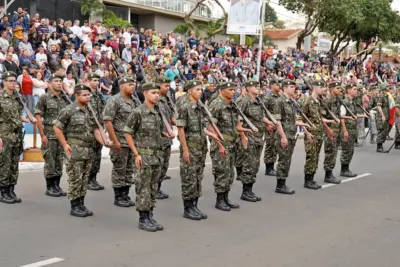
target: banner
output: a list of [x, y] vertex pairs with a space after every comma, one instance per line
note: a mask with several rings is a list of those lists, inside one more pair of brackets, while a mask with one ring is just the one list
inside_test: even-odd
[[229, 34], [238, 34], [255, 35], [259, 34], [260, 24], [260, 14], [262, 3], [260, 0], [231, 0], [231, 4], [228, 17], [227, 32]]

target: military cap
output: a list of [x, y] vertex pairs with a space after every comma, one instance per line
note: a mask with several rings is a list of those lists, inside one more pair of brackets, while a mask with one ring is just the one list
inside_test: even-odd
[[270, 85], [274, 84], [278, 84], [279, 86], [279, 81], [275, 79], [270, 79], [269, 81]]
[[219, 89], [221, 90], [230, 88], [234, 88], [237, 87], [237, 84], [232, 82], [224, 82], [219, 84]]
[[136, 82], [134, 78], [130, 76], [125, 76], [127, 77], [124, 77], [118, 80], [118, 84], [121, 85], [127, 83], [134, 83]]
[[253, 80], [248, 80], [244, 82], [243, 85], [243, 86], [248, 87], [254, 86], [258, 86], [261, 84], [257, 81]]
[[202, 85], [202, 82], [199, 80], [190, 80], [187, 82], [186, 83], [184, 87], [184, 90], [185, 92], [194, 87], [200, 85]]
[[351, 84], [346, 84], [344, 88], [346, 90], [350, 89], [351, 88], [355, 87], [355, 85]]
[[100, 76], [95, 73], [92, 73], [88, 75], [88, 79], [90, 80], [95, 79], [100, 79]]
[[357, 84], [357, 89], [360, 90], [364, 88], [364, 85], [360, 84]]
[[313, 82], [312, 85], [313, 86], [324, 86], [324, 82], [321, 80], [317, 80]]
[[142, 90], [144, 91], [156, 89], [159, 90], [160, 88], [161, 87], [157, 84], [156, 83], [148, 82], [149, 83], [144, 83], [142, 86]]
[[15, 72], [9, 71], [8, 72], [4, 72], [2, 75], [2, 78], [3, 80], [9, 77], [15, 77], [16, 79], [17, 75]]
[[86, 90], [91, 91], [91, 89], [87, 86], [83, 84], [78, 84], [74, 87], [74, 91], [77, 92], [77, 91]]
[[332, 82], [328, 84], [329, 89], [330, 88], [332, 88], [336, 87], [341, 86], [341, 83], [337, 81], [333, 82]]
[[388, 87], [391, 85], [389, 83], [385, 82], [384, 82], [380, 84], [379, 89], [380, 90], [388, 90]]
[[160, 76], [156, 78], [155, 82], [158, 83], [170, 83], [171, 81], [168, 77], [164, 76]]
[[282, 86], [295, 85], [296, 85], [296, 82], [289, 79], [286, 79], [282, 81]]
[[62, 75], [55, 73], [54, 73], [50, 75], [49, 79], [50, 81], [57, 78], [63, 80], [64, 77]]

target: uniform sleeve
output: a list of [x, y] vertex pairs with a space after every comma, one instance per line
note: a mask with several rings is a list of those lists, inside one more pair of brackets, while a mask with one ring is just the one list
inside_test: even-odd
[[384, 98], [383, 95], [380, 95], [377, 100], [377, 106], [382, 106], [384, 102]]
[[278, 120], [276, 121], [281, 121], [282, 117], [281, 112], [283, 108], [283, 102], [280, 100], [278, 100], [276, 104], [273, 113], [274, 111], [275, 117]]
[[308, 107], [310, 107], [310, 103], [309, 99], [307, 99], [301, 109], [305, 116], [309, 117], [310, 113], [309, 115], [310, 108]]
[[[249, 114], [248, 108], [249, 106], [249, 101], [248, 101], [245, 99], [241, 101], [237, 104], [239, 108], [243, 113], [243, 114], [247, 116], [246, 114]], [[243, 122], [243, 118], [239, 115], [239, 112], [238, 114], [239, 122]]]
[[106, 121], [112, 121], [115, 119], [117, 112], [119, 108], [119, 104], [117, 102], [114, 98], [111, 98], [106, 104], [104, 109], [103, 116], [103, 120]]
[[347, 110], [346, 112], [346, 108], [342, 105], [341, 104], [340, 111], [340, 115], [342, 116], [346, 116]]
[[182, 107], [178, 109], [178, 115], [176, 121], [176, 126], [179, 127], [185, 127], [187, 126], [188, 118], [188, 110], [186, 106], [180, 106]]
[[141, 122], [140, 116], [140, 112], [137, 110], [133, 110], [124, 128], [124, 132], [128, 133], [132, 135], [139, 129], [140, 125], [140, 120]]
[[65, 128], [68, 124], [70, 120], [71, 116], [71, 114], [70, 109], [63, 109], [56, 120], [53, 123], [53, 125], [62, 130], [66, 129]]
[[212, 103], [209, 108], [209, 110], [213, 118], [213, 122], [216, 124], [217, 124], [219, 119], [221, 119], [221, 114], [222, 114], [220, 105], [218, 105], [214, 103]]
[[34, 115], [40, 114], [38, 115], [43, 116], [44, 111], [45, 113], [46, 98], [46, 94], [44, 94], [40, 96], [36, 107], [34, 111]]

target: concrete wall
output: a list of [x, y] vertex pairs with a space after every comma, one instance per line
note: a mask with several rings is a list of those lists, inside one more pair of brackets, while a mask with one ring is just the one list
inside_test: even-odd
[[171, 31], [178, 25], [183, 23], [184, 21], [184, 20], [176, 18], [164, 16], [162, 15], [156, 15], [155, 18], [155, 27], [157, 30], [157, 32], [167, 32]]
[[154, 29], [155, 27], [155, 15], [153, 14], [141, 14], [139, 15], [138, 16], [138, 22], [139, 28], [150, 28]]
[[273, 43], [278, 46], [279, 49], [283, 51], [287, 51], [287, 48], [296, 48], [297, 37], [293, 37], [293, 38], [286, 40], [273, 40]]

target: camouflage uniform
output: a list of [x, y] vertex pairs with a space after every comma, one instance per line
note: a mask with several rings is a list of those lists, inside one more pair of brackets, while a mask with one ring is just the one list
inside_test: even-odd
[[[377, 102], [377, 106], [380, 106], [384, 115], [386, 120], [384, 122], [379, 112], [377, 112], [376, 117], [376, 122], [378, 133], [377, 139], [378, 149], [382, 147], [382, 145], [385, 141], [390, 131], [389, 118], [390, 120], [389, 107], [389, 98], [386, 90], [384, 90], [379, 97]], [[385, 89], [384, 87], [380, 89]]]
[[[237, 180], [240, 180], [242, 169], [243, 171], [243, 163], [245, 159], [245, 156], [243, 144], [240, 142], [238, 142], [238, 145], [236, 155], [235, 164], [236, 170]], [[239, 107], [240, 105], [240, 104], [243, 100], [244, 96], [242, 95], [240, 95], [235, 101], [235, 102]]]
[[377, 106], [378, 98], [380, 98], [376, 95], [373, 95], [369, 101], [368, 108], [371, 115], [370, 122], [370, 143], [373, 144], [376, 142], [377, 132], [376, 120], [377, 112], [376, 108]]
[[[357, 145], [361, 145], [362, 140], [363, 142], [363, 137], [365, 136], [364, 119], [365, 118], [357, 118], [357, 130], [356, 132], [357, 136], [356, 141]], [[364, 114], [363, 110], [362, 109], [358, 104], [361, 104], [359, 105], [363, 106], [363, 100], [362, 102], [363, 95], [361, 91], [359, 89], [358, 94], [354, 100], [355, 102], [354, 101], [356, 108], [356, 114]], [[359, 88], [361, 88], [361, 86], [356, 87]]]
[[[350, 164], [353, 157], [354, 151], [354, 144], [357, 137], [356, 135], [357, 127], [356, 123], [358, 123], [354, 120], [346, 120], [345, 123], [346, 128], [348, 133], [349, 133], [349, 137], [347, 141], [344, 140], [343, 131], [341, 134], [341, 143], [342, 151], [340, 160], [341, 160], [342, 167], [342, 171], [341, 173], [347, 170], [348, 170], [349, 163]], [[343, 104], [346, 105], [353, 114], [356, 114], [356, 107], [354, 103], [354, 100], [350, 100], [350, 99], [346, 97], [344, 101], [343, 99]], [[349, 112], [346, 109], [346, 113], [345, 116], [351, 116]]]

